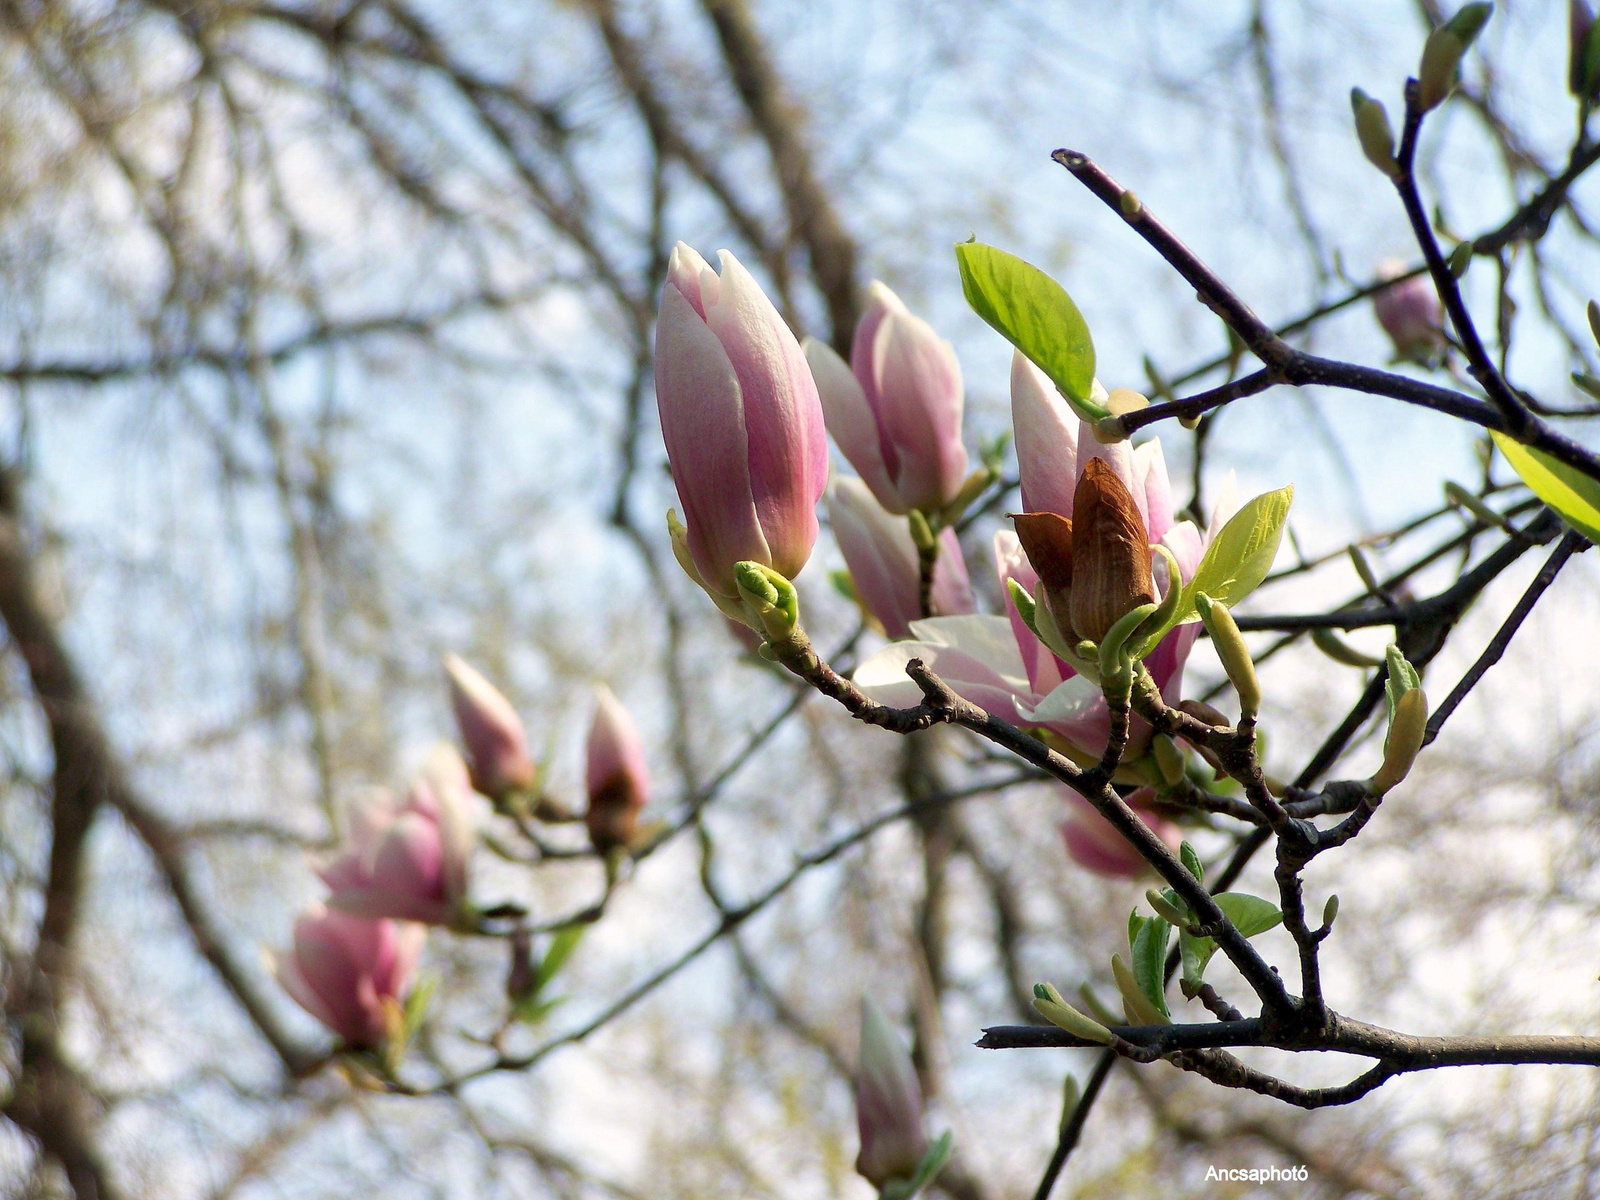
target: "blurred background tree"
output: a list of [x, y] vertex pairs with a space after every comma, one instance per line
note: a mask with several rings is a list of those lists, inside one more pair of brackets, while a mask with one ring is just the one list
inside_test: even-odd
[[[958, 737], [897, 743], [859, 726], [750, 657], [672, 562], [660, 515], [674, 501], [652, 407], [652, 316], [672, 244], [733, 248], [795, 328], [846, 349], [868, 280], [884, 278], [958, 347], [967, 381], [971, 449], [1006, 430], [1006, 350], [963, 305], [949, 246], [975, 232], [1052, 270], [1085, 309], [1109, 385], [1223, 376], [1238, 366], [1219, 323], [1172, 273], [1048, 158], [1063, 143], [1092, 154], [1184, 235], [1272, 323], [1361, 292], [1384, 256], [1417, 257], [1398, 202], [1355, 143], [1346, 93], [1356, 83], [1392, 105], [1438, 9], [1423, 3], [970, 3], [965, 0], [270, 4], [0, 1], [0, 458], [0, 609], [10, 637], [0, 714], [4, 1113], [0, 1190], [19, 1196], [490, 1195], [860, 1197], [849, 1086], [861, 992], [913, 1027], [922, 1084], [959, 1147], [938, 1188], [961, 1199], [1032, 1196], [1055, 1143], [1063, 1075], [1089, 1076], [1094, 1053], [986, 1053], [970, 1046], [982, 1025], [1026, 1019], [1032, 981], [1097, 979], [1141, 886], [1092, 877], [1064, 857], [1062, 793]], [[631, 868], [563, 975], [564, 1004], [505, 1044], [529, 1065], [435, 1090], [485, 1061], [483, 1039], [502, 1024], [504, 942], [435, 936], [427, 964], [442, 983], [409, 1065], [422, 1096], [376, 1095], [325, 1066], [322, 1034], [277, 989], [258, 951], [283, 949], [351, 799], [400, 779], [450, 723], [439, 659], [453, 649], [483, 668], [525, 715], [556, 794], [577, 798], [591, 684], [608, 682], [644, 726], [666, 839]], [[1579, 560], [1361, 846], [1313, 879], [1345, 900], [1327, 983], [1341, 1007], [1424, 1031], [1591, 1028], [1596, 884], [1594, 568]], [[1221, 1195], [1206, 1165], [1306, 1164], [1300, 1196], [1596, 1195], [1596, 1079], [1588, 1071], [1475, 1069], [1399, 1081], [1355, 1108], [1307, 1115], [1155, 1068], [1114, 1069], [1057, 1195]], [[1164, 437], [1174, 476], [1200, 499], [1222, 471], [1300, 488], [1289, 567], [1261, 609], [1323, 609], [1363, 591], [1342, 548], [1361, 540], [1393, 570], [1451, 546], [1402, 586], [1435, 591], [1473, 558], [1482, 529], [1442, 504], [1441, 481], [1493, 487], [1473, 431], [1380, 399], [1278, 390]], [[1496, 17], [1456, 96], [1426, 132], [1420, 161], [1443, 228], [1463, 237], [1493, 230], [1565, 168], [1573, 137], [1564, 6], [1532, 0]], [[1598, 262], [1581, 178], [1554, 222], [1487, 251], [1466, 280], [1470, 299], [1520, 381], [1553, 402], [1582, 406], [1567, 372], [1595, 366], [1581, 312]], [[1263, 667], [1270, 762], [1301, 763], [1362, 688], [1299, 641]], [[480, 850], [479, 899], [515, 899], [549, 921], [594, 903], [605, 871], [570, 838], [543, 851], [508, 836], [502, 858]], [[1538, 566], [1530, 555], [1491, 589], [1439, 662], [1449, 678], [1470, 662]], [[832, 550], [800, 582], [818, 644], [851, 652], [873, 638], [826, 585]], [[1306, 345], [1379, 364], [1391, 350], [1363, 303], [1308, 324]], [[855, 842], [751, 909], [797, 860], [884, 812], [954, 795]], [[987, 588], [990, 515], [965, 535], [975, 581]], [[1202, 652], [1191, 694], [1221, 674]]]

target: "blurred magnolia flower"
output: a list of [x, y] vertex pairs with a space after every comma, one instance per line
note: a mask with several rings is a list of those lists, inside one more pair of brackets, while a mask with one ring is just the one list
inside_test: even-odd
[[887, 1017], [869, 996], [862, 999], [860, 1056], [855, 1088], [860, 1144], [855, 1170], [880, 1190], [891, 1179], [910, 1180], [928, 1148], [923, 1126], [923, 1101], [919, 1083], [909, 1053]]
[[378, 1050], [400, 1031], [404, 999], [413, 982], [427, 932], [422, 925], [361, 917], [315, 905], [295, 921], [292, 953], [276, 961], [277, 978], [297, 1003], [350, 1045]]
[[381, 791], [357, 806], [352, 815], [348, 849], [319, 873], [332, 892], [330, 905], [357, 915], [448, 925], [458, 923], [467, 907], [468, 864], [476, 839], [471, 808], [471, 789], [465, 765], [453, 747], [442, 742], [431, 751], [404, 798], [398, 802]]
[[[1141, 598], [1158, 599], [1193, 575], [1213, 534], [1237, 508], [1237, 492], [1230, 472], [1204, 534], [1191, 522], [1174, 520], [1174, 504], [1160, 443], [1100, 445], [1040, 371], [1019, 353], [1012, 364], [1012, 406], [1023, 506], [1027, 514], [1045, 514], [1039, 523], [1018, 520], [1018, 535], [1004, 530], [995, 535], [996, 565], [1002, 587], [1013, 579], [1043, 605], [1052, 606], [1063, 626], [1084, 620], [1083, 637], [1103, 632], [1107, 615]], [[1083, 756], [1099, 756], [1109, 737], [1109, 712], [1100, 689], [1053, 653], [1024, 622], [1007, 593], [1007, 615], [941, 617], [913, 622], [910, 639], [887, 647], [858, 667], [854, 682], [869, 696], [886, 704], [909, 707], [922, 699], [919, 687], [903, 674], [908, 659], [919, 658], [960, 695], [1010, 723], [1048, 729]], [[1172, 629], [1143, 661], [1169, 705], [1179, 701], [1183, 668], [1200, 626], [1192, 621]], [[1135, 715], [1125, 758], [1142, 755], [1153, 731]], [[1170, 581], [1165, 560], [1152, 550], [1159, 542], [1176, 560], [1182, 578]], [[1079, 495], [1091, 497], [1094, 511], [1077, 512]], [[1079, 557], [1078, 520], [1083, 522], [1085, 552]]]
[[594, 848], [603, 854], [614, 848], [630, 845], [637, 832], [639, 814], [649, 800], [650, 780], [642, 741], [631, 715], [606, 686], [596, 687], [597, 702], [586, 745], [586, 785], [588, 804], [585, 821]]
[[829, 432], [882, 507], [901, 516], [915, 508], [931, 516], [955, 496], [966, 478], [968, 458], [961, 440], [963, 389], [960, 367], [952, 347], [881, 282], [874, 281], [855, 331], [849, 365], [826, 344], [809, 337], [803, 345], [818, 386]]
[[655, 361], [657, 402], [667, 451], [686, 524], [685, 568], [710, 592], [737, 601], [734, 564], [749, 559], [792, 579], [805, 566], [819, 529], [814, 509], [827, 483], [828, 455], [822, 411], [810, 369], [796, 340], [758, 284], [728, 250], [719, 251], [720, 275], [694, 250], [680, 241], [671, 255], [658, 318]]
[[[1431, 278], [1425, 273], [1395, 282], [1372, 296], [1373, 313], [1393, 344], [1397, 358], [1425, 365], [1435, 363], [1447, 346], [1443, 328], [1443, 311]], [[1387, 259], [1379, 265], [1378, 274], [1381, 279], [1395, 278], [1405, 273], [1407, 264], [1397, 259]]]
[[[1069, 790], [1067, 796], [1070, 814], [1062, 829], [1068, 855], [1074, 862], [1095, 874], [1112, 877], [1137, 878], [1152, 870], [1133, 846], [1083, 797]], [[1144, 823], [1176, 853], [1181, 843], [1181, 832], [1177, 825], [1154, 810], [1155, 792], [1153, 788], [1140, 788], [1124, 798], [1125, 802]]]
[[510, 703], [483, 675], [453, 653], [444, 658], [454, 712], [466, 751], [472, 786], [492, 800], [533, 786], [537, 772], [528, 750], [524, 725]]
[[[910, 623], [921, 616], [921, 563], [906, 520], [886, 512], [861, 480], [844, 476], [833, 481], [827, 503], [830, 524], [863, 606], [878, 621], [891, 639], [907, 637]], [[965, 563], [954, 529], [942, 530], [932, 581], [931, 605], [934, 614], [946, 616], [974, 612], [975, 603]]]

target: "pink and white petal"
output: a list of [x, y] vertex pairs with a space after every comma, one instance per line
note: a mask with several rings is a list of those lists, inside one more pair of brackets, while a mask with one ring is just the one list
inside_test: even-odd
[[458, 900], [466, 896], [468, 867], [477, 839], [473, 792], [465, 763], [453, 745], [442, 740], [431, 748], [418, 773], [418, 785], [432, 794], [443, 857], [444, 895], [445, 900]]
[[743, 399], [737, 374], [721, 342], [676, 287], [664, 288], [656, 336], [656, 387], [662, 430], [679, 497], [684, 505], [690, 551], [705, 582], [726, 596], [737, 596], [732, 567], [740, 560], [753, 560], [770, 566], [771, 555], [757, 515], [752, 491]]
[[1146, 658], [1146, 666], [1167, 703], [1174, 704], [1180, 699], [1183, 670], [1200, 628], [1199, 622], [1190, 622], [1178, 626], [1169, 632]]
[[[891, 313], [908, 311], [898, 296], [881, 281], [873, 280], [869, 285], [866, 303], [853, 333], [850, 365], [862, 388], [876, 420], [880, 398], [876, 372], [875, 348], [881, 323]], [[889, 464], [892, 473], [895, 468], [894, 464]]]
[[1141, 482], [1145, 501], [1148, 538], [1151, 543], [1159, 543], [1173, 526], [1174, 504], [1169, 476], [1164, 459], [1163, 449], [1159, 439], [1153, 439], [1136, 448], [1134, 452], [1135, 471]]
[[962, 549], [954, 529], [948, 528], [941, 533], [939, 541], [940, 547], [933, 574], [931, 598], [935, 615], [946, 616], [973, 614], [976, 610], [976, 603]]
[[274, 973], [280, 985], [299, 1005], [326, 1027], [337, 1032], [339, 1016], [308, 983], [291, 955], [279, 958], [275, 957], [273, 961]]
[[803, 350], [817, 386], [827, 429], [843, 454], [881, 505], [889, 512], [903, 515], [908, 509], [897, 492], [884, 464], [876, 419], [858, 380], [843, 359], [825, 343], [809, 336], [803, 344]]
[[1178, 562], [1182, 579], [1186, 582], [1193, 577], [1204, 554], [1205, 542], [1200, 532], [1192, 522], [1185, 520], [1172, 526], [1160, 541], [1173, 555]]
[[701, 291], [702, 276], [711, 272], [709, 265], [699, 253], [680, 239], [670, 254], [667, 272], [667, 282], [675, 287], [688, 301], [702, 319], [706, 316]]
[[857, 686], [878, 702], [904, 708], [921, 702], [921, 690], [905, 675], [904, 666], [913, 658], [920, 658], [957, 693], [1003, 720], [1018, 723], [1015, 701], [1018, 696], [1033, 698], [1007, 621], [1000, 617], [972, 615], [914, 621], [909, 629], [915, 641], [898, 642], [884, 648], [861, 665], [854, 676]]
[[1128, 488], [1147, 530], [1150, 524], [1145, 490], [1135, 470], [1134, 451], [1126, 441], [1103, 445], [1094, 438], [1092, 428], [1086, 421], [1080, 425], [1078, 438], [1079, 452], [1077, 465], [1080, 474], [1090, 459], [1099, 458], [1111, 466], [1123, 484]]
[[862, 481], [843, 476], [835, 481], [827, 500], [830, 525], [862, 602], [891, 638], [907, 637], [910, 623], [920, 617], [920, 565], [905, 518], [892, 516], [879, 505]]
[[1070, 518], [1078, 473], [1079, 421], [1046, 375], [1020, 352], [1014, 352], [1011, 371], [1011, 404], [1023, 510], [1030, 512], [1052, 512]]
[[878, 387], [877, 415], [884, 443], [893, 448], [892, 458], [898, 463], [894, 486], [906, 505], [930, 513], [943, 506], [959, 489], [967, 474], [967, 453], [961, 441], [963, 390], [960, 367], [952, 348], [924, 321], [907, 311], [890, 311], [878, 326], [873, 352], [874, 372]]
[[798, 343], [761, 288], [730, 252], [718, 251], [722, 269], [717, 296], [707, 298], [707, 324], [721, 342], [731, 362], [742, 394], [751, 495], [773, 568], [792, 579], [806, 563], [819, 530], [815, 508], [827, 483], [827, 436], [817, 387]]
[[1002, 529], [993, 536], [997, 573], [1000, 582], [1008, 620], [1032, 690], [1037, 695], [1045, 695], [1075, 673], [1042, 643], [1022, 619], [1011, 596], [1007, 581], [1012, 579], [1037, 599], [1039, 590], [1038, 576], [1028, 561], [1014, 532]]

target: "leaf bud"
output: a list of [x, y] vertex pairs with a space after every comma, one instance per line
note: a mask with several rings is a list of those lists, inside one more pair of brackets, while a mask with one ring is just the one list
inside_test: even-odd
[[1132, 972], [1120, 955], [1112, 955], [1111, 965], [1114, 979], [1122, 999], [1126, 1018], [1131, 1025], [1164, 1025], [1170, 1023], [1139, 986]]
[[1438, 106], [1456, 85], [1461, 59], [1493, 12], [1492, 3], [1472, 3], [1464, 6], [1447, 22], [1431, 33], [1425, 44], [1418, 72], [1418, 106], [1425, 113]]
[[1361, 88], [1352, 88], [1350, 96], [1359, 143], [1368, 160], [1387, 176], [1393, 179], [1399, 175], [1400, 169], [1395, 157], [1395, 141], [1393, 131], [1384, 104], [1368, 96]]
[[1379, 770], [1368, 782], [1368, 788], [1375, 795], [1382, 796], [1406, 778], [1423, 743], [1428, 715], [1426, 696], [1420, 688], [1412, 688], [1404, 693], [1396, 702], [1385, 745], [1384, 758]]
[[1034, 1008], [1047, 1020], [1075, 1036], [1104, 1045], [1110, 1045], [1114, 1039], [1109, 1029], [1068, 1004], [1051, 984], [1041, 983], [1034, 986]]

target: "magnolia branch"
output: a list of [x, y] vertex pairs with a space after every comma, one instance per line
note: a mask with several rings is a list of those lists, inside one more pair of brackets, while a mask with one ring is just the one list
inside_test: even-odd
[[[1600, 458], [1537, 417], [1513, 397], [1514, 410], [1500, 403], [1509, 392], [1497, 372], [1480, 378], [1496, 404], [1390, 372], [1313, 355], [1290, 346], [1252, 311], [1248, 305], [1131, 193], [1085, 155], [1062, 148], [1052, 156], [1097, 197], [1115, 211], [1193, 287], [1203, 304], [1212, 309], [1265, 365], [1267, 378], [1253, 377], [1252, 388], [1259, 391], [1276, 382], [1293, 386], [1324, 385], [1393, 398], [1510, 435], [1596, 480], [1600, 480]], [[1186, 401], [1170, 401], [1121, 417], [1122, 428], [1129, 433], [1168, 416], [1192, 417], [1238, 398], [1225, 387]], [[1472, 326], [1457, 293], [1451, 318]], [[1430, 234], [1431, 254], [1439, 255]]]

